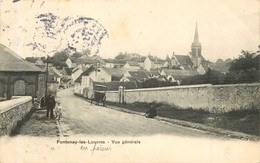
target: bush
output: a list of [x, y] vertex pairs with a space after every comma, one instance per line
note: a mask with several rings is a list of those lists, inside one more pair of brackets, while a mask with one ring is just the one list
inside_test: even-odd
[[148, 88], [161, 87], [174, 86], [179, 85], [175, 82], [164, 81], [160, 81], [154, 78], [150, 78], [150, 79], [143, 81], [140, 85], [141, 88]]

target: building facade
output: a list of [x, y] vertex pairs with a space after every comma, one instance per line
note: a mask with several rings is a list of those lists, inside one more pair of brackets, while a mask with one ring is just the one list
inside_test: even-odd
[[4, 99], [9, 99], [13, 96], [31, 96], [40, 98], [40, 97], [44, 95], [45, 91], [45, 72], [39, 68], [35, 66], [35, 65], [24, 60], [17, 54], [6, 47], [4, 45], [0, 44], [0, 97]]

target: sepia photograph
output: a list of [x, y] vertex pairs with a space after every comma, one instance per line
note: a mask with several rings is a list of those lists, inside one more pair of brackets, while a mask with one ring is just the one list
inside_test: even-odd
[[146, 0], [142, 1], [136, 0], [0, 0], [0, 163], [55, 162], [79, 163], [92, 162], [130, 163], [134, 162], [151, 163], [231, 163], [235, 162], [248, 163], [260, 163], [260, 5], [260, 0], [181, 0]]

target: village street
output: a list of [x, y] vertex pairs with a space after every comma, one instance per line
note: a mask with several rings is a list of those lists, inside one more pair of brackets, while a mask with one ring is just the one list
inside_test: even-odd
[[117, 111], [110, 108], [100, 106], [92, 105], [88, 102], [81, 98], [74, 96], [72, 89], [68, 89], [59, 91], [57, 95], [57, 101], [61, 103], [63, 116], [60, 122], [63, 131], [65, 126], [70, 133], [68, 136], [81, 134], [106, 136], [110, 135], [125, 136], [139, 136], [154, 135], [163, 134], [167, 135], [200, 137], [217, 138], [217, 136], [213, 134], [198, 130], [164, 122], [159, 120], [146, 118], [143, 116]]

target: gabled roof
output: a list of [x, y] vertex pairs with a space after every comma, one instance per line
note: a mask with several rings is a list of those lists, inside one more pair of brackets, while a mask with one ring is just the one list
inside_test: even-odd
[[125, 64], [127, 62], [124, 60], [110, 59], [104, 59], [104, 62], [107, 63], [121, 64]]
[[136, 61], [139, 62], [144, 62], [146, 58], [147, 57], [143, 56], [141, 57]]
[[24, 60], [17, 54], [5, 46], [1, 44], [0, 45], [0, 71], [11, 72], [45, 72], [38, 67], [33, 64], [28, 62]]
[[175, 55], [176, 58], [181, 65], [186, 66], [188, 65], [193, 66], [193, 64], [189, 56], [187, 55]]
[[92, 58], [95, 62], [103, 64], [105, 64], [105, 61], [98, 55], [94, 56]]
[[76, 64], [94, 64], [98, 62], [90, 58], [77, 58], [75, 61]]
[[58, 77], [61, 77], [62, 75], [56, 68], [52, 66], [52, 68], [51, 66], [48, 70], [50, 75], [54, 75]]
[[139, 64], [135, 61], [127, 61], [127, 65], [128, 64], [131, 66], [135, 66], [139, 67]]
[[150, 73], [145, 71], [129, 71], [129, 75], [130, 74], [132, 78], [143, 79], [149, 78]]
[[106, 86], [106, 90], [111, 90], [109, 91], [118, 90], [118, 87], [121, 86], [125, 87], [125, 89], [136, 89], [137, 87], [136, 82], [94, 82], [93, 80], [93, 84], [94, 86], [97, 85], [101, 85]]
[[84, 71], [83, 70], [83, 74], [82, 72], [81, 74], [75, 81], [75, 82], [79, 82], [79, 84], [82, 80], [82, 76], [88, 76], [95, 68], [96, 67], [92, 66], [90, 67]]
[[170, 75], [174, 77], [174, 79], [178, 79], [177, 80], [192, 76], [199, 75], [199, 73], [195, 70], [184, 70], [168, 69], [164, 69], [161, 71], [164, 71], [166, 75]]
[[121, 77], [125, 74], [126, 70], [121, 68], [112, 68], [102, 67], [102, 69], [110, 75], [114, 77]]

